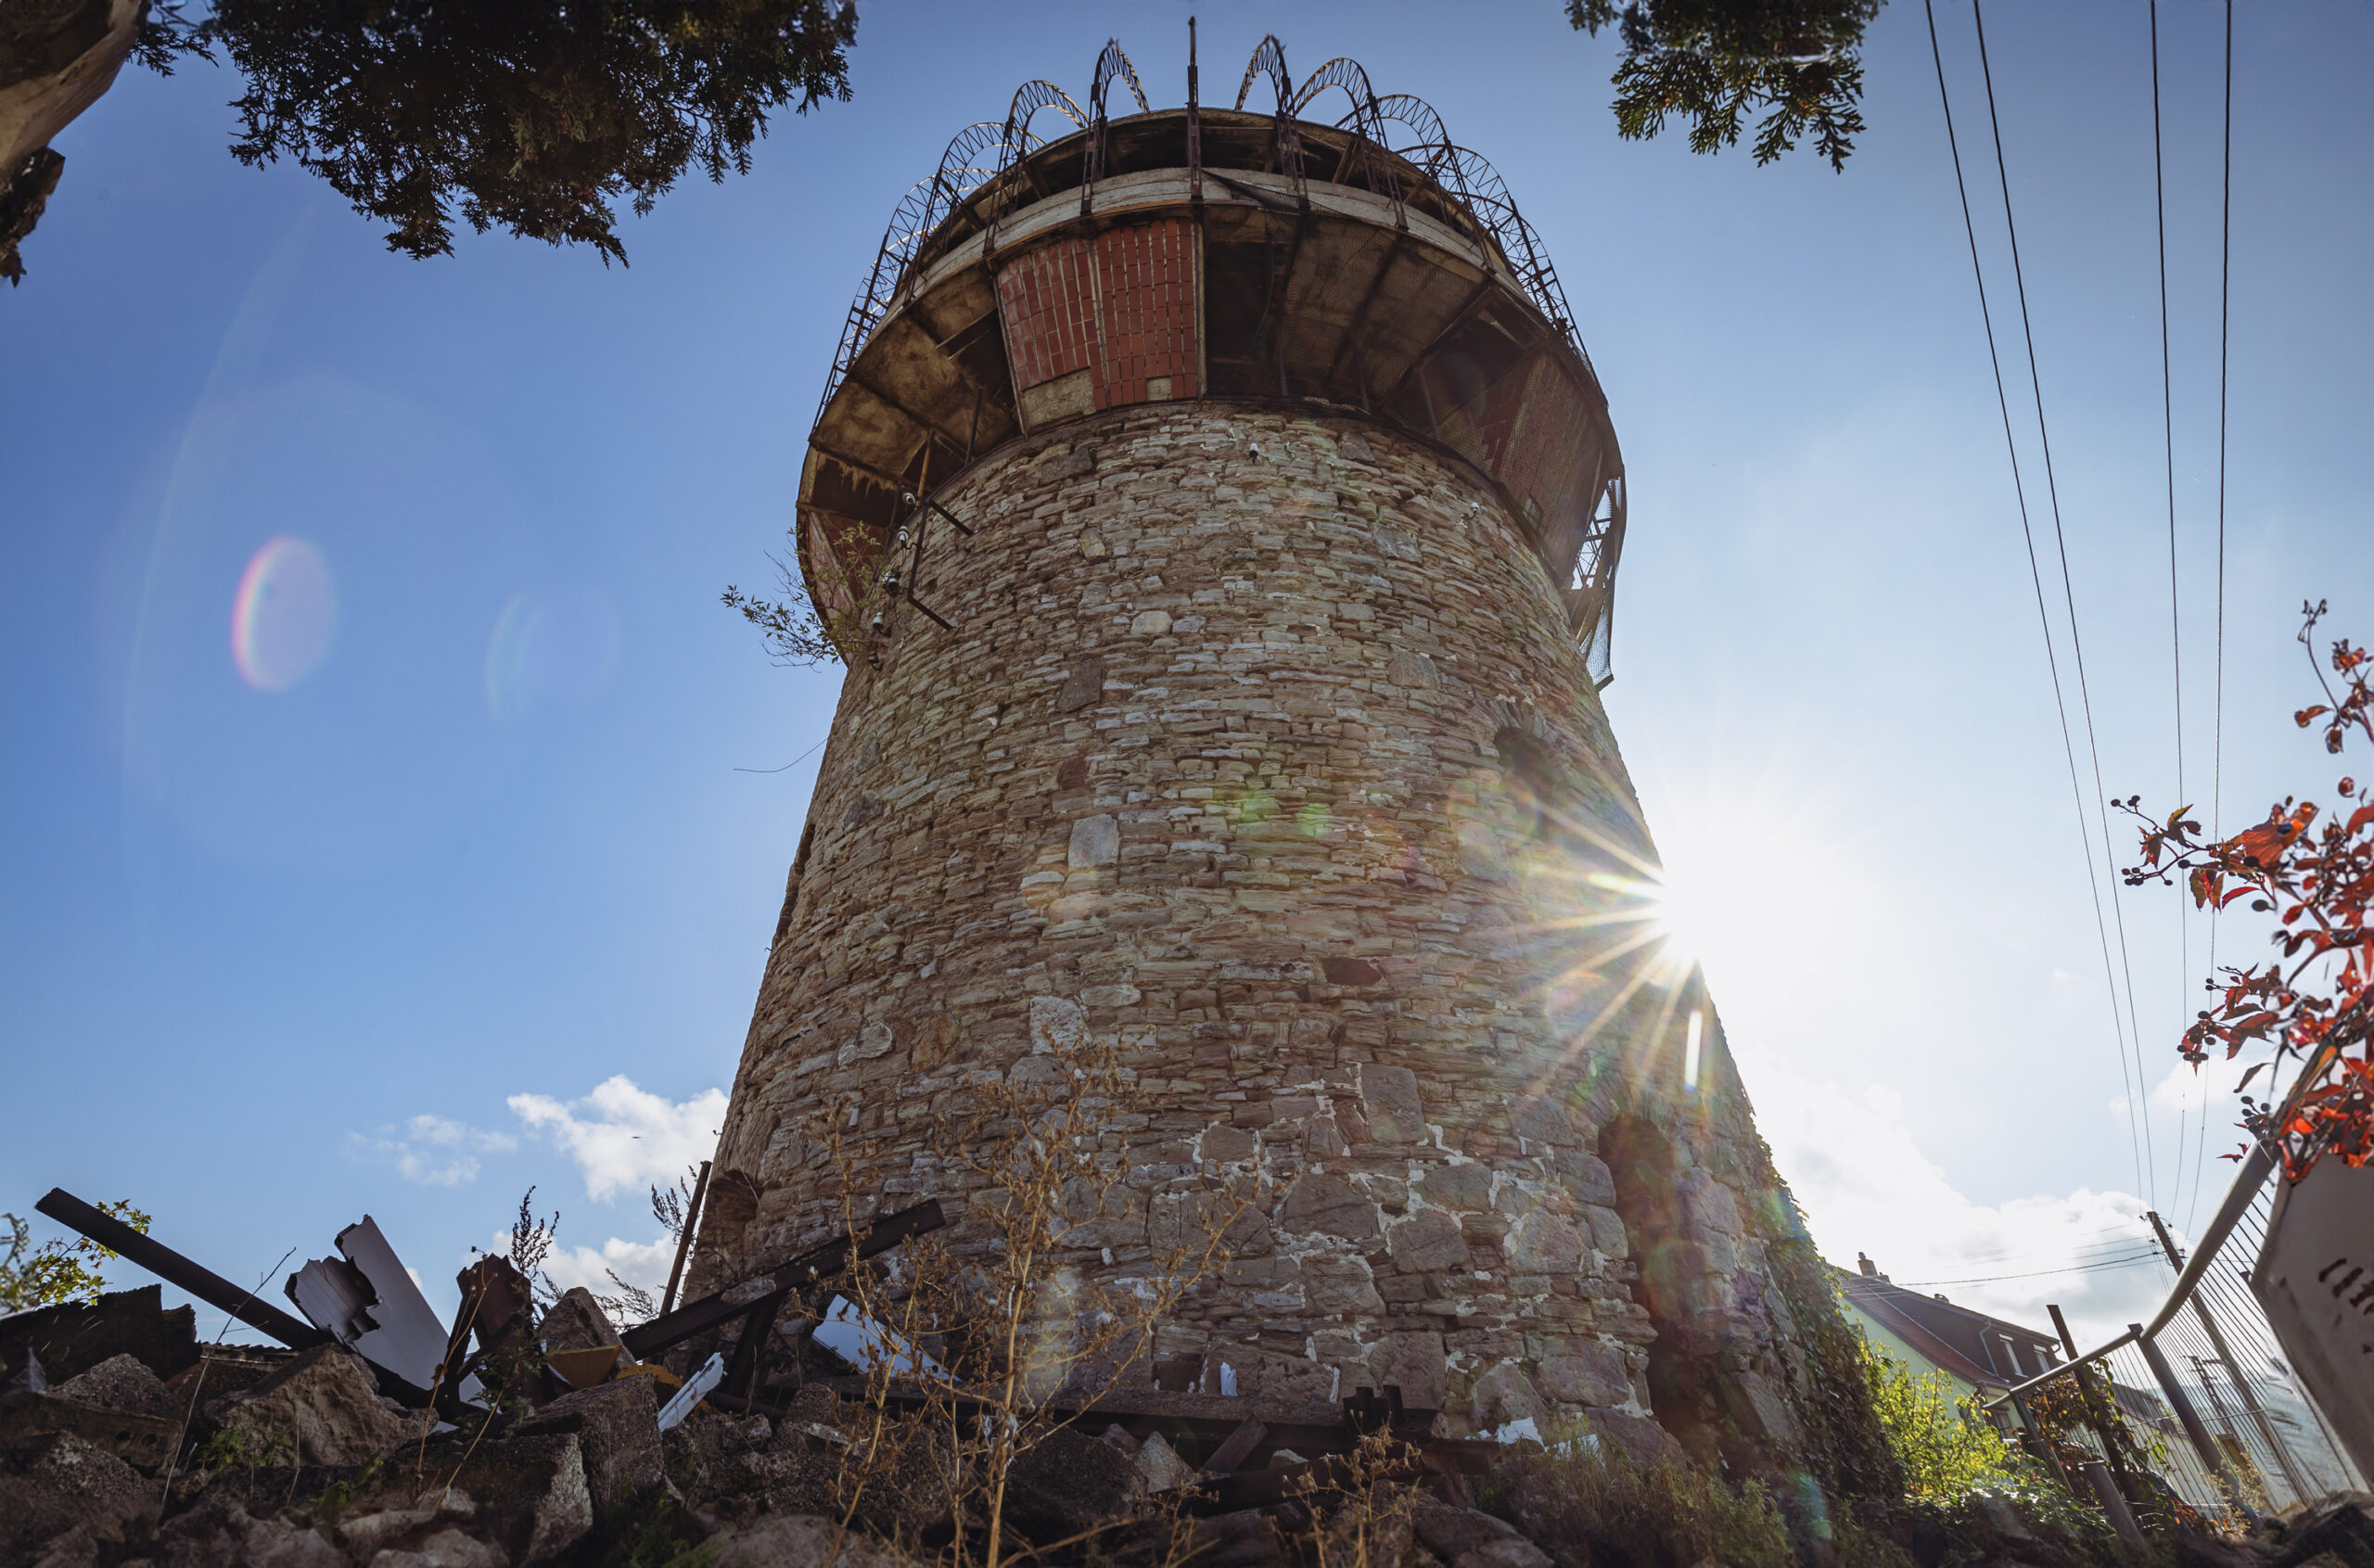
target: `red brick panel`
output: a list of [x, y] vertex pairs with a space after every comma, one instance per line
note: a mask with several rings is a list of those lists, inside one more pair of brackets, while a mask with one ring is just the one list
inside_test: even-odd
[[1089, 248], [1084, 240], [1068, 238], [1006, 264], [998, 276], [999, 297], [1016, 392], [1086, 368], [1095, 380], [1094, 300]]
[[1168, 378], [1170, 399], [1195, 398], [1197, 364], [1194, 234], [1184, 220], [1168, 219], [1104, 232], [1095, 240], [1103, 335], [1103, 374], [1096, 404], [1100, 408], [1147, 402], [1150, 379]]

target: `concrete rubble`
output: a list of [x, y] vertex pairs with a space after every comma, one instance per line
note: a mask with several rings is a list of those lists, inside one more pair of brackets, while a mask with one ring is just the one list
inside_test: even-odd
[[[524, 1564], [882, 1567], [944, 1559], [959, 1530], [978, 1544], [993, 1503], [1007, 1554], [1143, 1568], [1191, 1559], [1206, 1568], [1650, 1568], [1635, 1546], [1581, 1540], [1544, 1491], [1559, 1475], [1541, 1445], [1445, 1436], [1444, 1411], [1408, 1403], [1398, 1384], [1334, 1401], [1275, 1391], [1236, 1395], [1192, 1352], [1150, 1360], [1079, 1405], [1053, 1396], [1012, 1421], [1018, 1440], [997, 1489], [954, 1435], [985, 1429], [989, 1412], [904, 1370], [863, 1374], [808, 1332], [828, 1315], [836, 1277], [943, 1222], [925, 1203], [622, 1329], [586, 1291], [540, 1294], [504, 1258], [479, 1257], [456, 1279], [464, 1298], [449, 1332], [369, 1219], [339, 1235], [340, 1258], [306, 1263], [286, 1292], [305, 1319], [261, 1308], [160, 1242], [143, 1236], [144, 1262], [276, 1336], [278, 1345], [201, 1344], [190, 1308], [166, 1308], [154, 1286], [0, 1319], [0, 1568], [517, 1568]], [[2245, 1541], [2189, 1536], [2176, 1543], [2179, 1568], [2374, 1568], [2374, 1498], [2338, 1498]], [[1995, 1498], [1952, 1531], [1903, 1528], [1884, 1568], [2077, 1568], [2093, 1560], [2051, 1527]], [[1710, 1478], [1653, 1419], [1609, 1416], [1574, 1447], [1644, 1475], [1664, 1466]], [[1511, 1414], [1529, 1409], [1515, 1380], [1484, 1392]], [[1585, 1383], [1602, 1372], [1587, 1359], [1547, 1375]], [[1798, 1548], [1804, 1568], [1843, 1568], [1826, 1556]], [[663, 1429], [668, 1402], [691, 1413]]]

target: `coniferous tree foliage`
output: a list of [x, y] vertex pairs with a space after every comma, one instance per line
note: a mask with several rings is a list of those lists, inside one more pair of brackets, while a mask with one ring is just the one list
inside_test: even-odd
[[479, 232], [497, 227], [555, 244], [584, 243], [624, 262], [613, 202], [626, 198], [641, 215], [695, 163], [713, 180], [746, 171], [771, 110], [849, 97], [846, 52], [856, 37], [855, 6], [819, 0], [218, 0], [190, 41], [202, 51], [218, 43], [247, 80], [234, 156], [251, 165], [287, 156], [325, 179], [362, 214], [389, 224], [389, 248], [419, 258], [450, 253], [455, 215]]
[[1773, 162], [1810, 134], [1818, 154], [1841, 170], [1864, 125], [1859, 108], [1863, 83], [1859, 48], [1865, 30], [1883, 0], [1567, 0], [1571, 25], [1594, 35], [1615, 26], [1626, 50], [1614, 80], [1618, 134], [1643, 140], [1662, 133], [1670, 116], [1689, 121], [1691, 151], [1707, 154], [1737, 144], [1746, 117], [1762, 111], [1753, 145], [1757, 164]]

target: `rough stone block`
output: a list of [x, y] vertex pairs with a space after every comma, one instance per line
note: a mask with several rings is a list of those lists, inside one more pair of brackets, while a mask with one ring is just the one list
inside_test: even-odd
[[1438, 1210], [1426, 1209], [1390, 1228], [1387, 1233], [1390, 1254], [1396, 1267], [1405, 1272], [1423, 1273], [1460, 1267], [1468, 1260], [1468, 1245], [1455, 1218]]
[[1359, 1381], [1381, 1390], [1387, 1386], [1400, 1387], [1405, 1408], [1420, 1409], [1441, 1409], [1445, 1399], [1447, 1377], [1447, 1353], [1442, 1334], [1427, 1332], [1388, 1332], [1367, 1356], [1367, 1377]]
[[1375, 1289], [1372, 1273], [1366, 1261], [1356, 1256], [1310, 1255], [1301, 1258], [1301, 1279], [1309, 1311], [1334, 1316], [1370, 1314], [1383, 1311], [1385, 1303]]
[[1359, 1077], [1362, 1111], [1372, 1137], [1379, 1142], [1409, 1143], [1423, 1141], [1426, 1135], [1423, 1109], [1415, 1074], [1406, 1067], [1363, 1064]]
[[1097, 814], [1080, 818], [1072, 824], [1066, 856], [1066, 863], [1075, 870], [1112, 865], [1117, 858], [1119, 851], [1119, 834], [1117, 821], [1111, 815]]
[[1353, 1189], [1345, 1179], [1326, 1172], [1302, 1176], [1289, 1192], [1276, 1221], [1280, 1228], [1290, 1231], [1328, 1234], [1353, 1241], [1365, 1240], [1380, 1233], [1378, 1205]]
[[1420, 1184], [1420, 1193], [1426, 1202], [1455, 1212], [1478, 1212], [1491, 1207], [1492, 1172], [1488, 1166], [1472, 1162], [1441, 1166], [1428, 1170]]
[[1033, 1051], [1040, 1052], [1074, 1052], [1080, 1046], [1086, 1021], [1081, 1008], [1073, 1001], [1049, 996], [1033, 996], [1028, 1004], [1029, 1033]]
[[1512, 1269], [1529, 1274], [1572, 1274], [1579, 1269], [1584, 1247], [1581, 1233], [1569, 1218], [1542, 1210], [1537, 1210], [1522, 1217], [1510, 1230], [1503, 1244]]
[[1539, 1396], [1522, 1368], [1513, 1361], [1502, 1361], [1487, 1370], [1477, 1378], [1469, 1392], [1470, 1421], [1477, 1432], [1492, 1432], [1511, 1422], [1539, 1416], [1541, 1409]]
[[1602, 1407], [1627, 1404], [1633, 1396], [1629, 1361], [1620, 1346], [1594, 1341], [1569, 1341], [1555, 1353], [1542, 1358], [1536, 1373], [1539, 1387], [1552, 1398], [1565, 1403]]

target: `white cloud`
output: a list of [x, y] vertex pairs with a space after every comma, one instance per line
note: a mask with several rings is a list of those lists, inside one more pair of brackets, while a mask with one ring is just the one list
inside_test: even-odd
[[510, 1096], [506, 1103], [531, 1129], [547, 1137], [579, 1164], [589, 1197], [606, 1202], [621, 1192], [640, 1192], [650, 1184], [669, 1185], [712, 1153], [728, 1105], [724, 1091], [713, 1088], [677, 1104], [642, 1089], [621, 1074], [602, 1082], [584, 1099], [565, 1103], [546, 1095], [525, 1093]]
[[[2037, 1194], [1985, 1205], [1966, 1197], [1923, 1153], [1896, 1092], [1878, 1083], [1853, 1090], [1804, 1077], [1775, 1059], [1754, 1056], [1742, 1064], [1760, 1129], [1806, 1217], [1807, 1227], [1827, 1259], [1851, 1269], [1860, 1251], [1895, 1281], [2050, 1334], [2048, 1302], [2061, 1306], [2083, 1348], [2150, 1317], [2163, 1299], [2174, 1278], [2155, 1249], [2143, 1201], [2128, 1193], [2082, 1188], [2065, 1194]], [[2016, 1145], [2006, 1142], [2004, 1158], [2017, 1159]]]
[[[609, 1274], [614, 1271], [619, 1280], [648, 1291], [656, 1302], [659, 1298], [674, 1258], [675, 1240], [663, 1231], [649, 1243], [637, 1243], [613, 1236], [599, 1248], [555, 1246], [544, 1264], [545, 1272], [560, 1291], [582, 1285], [600, 1297], [618, 1293]], [[508, 1231], [495, 1232], [491, 1252], [505, 1253], [511, 1241]]]
[[400, 1135], [393, 1127], [381, 1128], [375, 1136], [349, 1133], [350, 1145], [359, 1158], [392, 1166], [405, 1179], [423, 1185], [456, 1186], [474, 1180], [481, 1169], [480, 1154], [515, 1152], [517, 1141], [504, 1133], [478, 1128], [448, 1118], [424, 1115], [410, 1118]]

